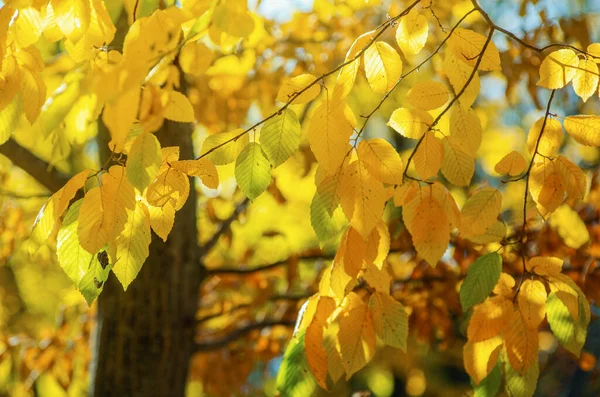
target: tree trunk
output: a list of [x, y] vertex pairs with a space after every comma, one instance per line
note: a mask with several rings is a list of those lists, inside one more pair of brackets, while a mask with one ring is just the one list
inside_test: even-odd
[[[175, 397], [184, 396], [189, 364], [194, 349], [194, 323], [199, 298], [197, 293], [204, 273], [200, 265], [196, 221], [196, 198], [193, 179], [191, 182], [190, 196], [182, 209], [177, 213], [174, 225], [166, 243], [153, 233], [149, 256], [137, 277], [125, 293], [114, 275], [110, 276], [98, 301], [97, 327], [93, 340], [93, 356], [90, 371], [90, 395], [96, 397], [122, 397], [145, 396]], [[180, 158], [188, 159], [193, 158], [191, 135], [193, 125], [166, 121], [163, 126], [156, 134], [162, 146], [180, 146]], [[98, 134], [107, 136], [105, 126]], [[106, 143], [100, 143], [100, 147], [107, 147]]]

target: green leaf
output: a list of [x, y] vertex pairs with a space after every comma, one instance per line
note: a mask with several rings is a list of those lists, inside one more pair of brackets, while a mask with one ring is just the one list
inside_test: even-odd
[[80, 282], [78, 288], [85, 299], [90, 306], [103, 290], [104, 284], [108, 278], [112, 265], [107, 262], [104, 262], [104, 267], [98, 259], [99, 256], [106, 255], [104, 251], [100, 251], [98, 255], [94, 255], [91, 262], [88, 270]]
[[509, 397], [532, 397], [536, 388], [539, 375], [539, 369], [538, 360], [536, 360], [532, 366], [522, 375], [512, 368], [507, 357], [503, 357], [505, 378], [505, 386], [506, 392]]
[[472, 385], [474, 389], [474, 397], [492, 397], [496, 396], [499, 391], [501, 385], [502, 377], [502, 372], [500, 366], [500, 360], [496, 364], [496, 365], [492, 371], [483, 379], [479, 385], [475, 385], [472, 381]]
[[328, 212], [327, 208], [318, 192], [315, 194], [311, 203], [311, 224], [320, 242], [326, 241], [333, 237], [339, 230], [334, 221], [334, 216]]
[[303, 330], [294, 337], [290, 342], [285, 352], [277, 377], [277, 388], [282, 396], [291, 397], [300, 397], [311, 396], [317, 387], [317, 383], [309, 369], [306, 357], [304, 343], [306, 330]]
[[0, 144], [5, 143], [10, 137], [12, 133], [15, 129], [21, 115], [22, 103], [21, 97], [18, 93], [9, 104], [5, 108], [0, 111]]
[[129, 180], [139, 191], [143, 191], [157, 176], [162, 159], [160, 143], [154, 134], [145, 132], [139, 135], [134, 141], [128, 154], [125, 170]]
[[500, 255], [496, 253], [489, 253], [478, 258], [468, 269], [466, 278], [462, 284], [460, 290], [460, 300], [464, 312], [473, 306], [483, 301], [489, 296], [500, 277], [502, 269], [502, 259]]
[[236, 179], [241, 189], [249, 199], [254, 200], [264, 192], [270, 183], [271, 177], [271, 165], [262, 149], [261, 145], [251, 141], [239, 155], [236, 161], [235, 170]]
[[70, 206], [64, 218], [63, 223], [57, 235], [57, 255], [59, 263], [67, 275], [77, 287], [78, 286], [89, 268], [93, 255], [86, 250], [80, 245], [77, 231], [78, 227], [78, 220], [80, 209], [83, 199], [79, 199]]
[[274, 167], [276, 167], [285, 162], [297, 149], [299, 145], [302, 132], [301, 126], [295, 113], [290, 109], [285, 109], [282, 112], [266, 122], [261, 131], [259, 140], [264, 150]]
[[[83, 199], [80, 199], [71, 205], [65, 216], [57, 237], [57, 254], [59, 263], [69, 278], [70, 278], [86, 300], [89, 306], [99, 295], [103, 289], [103, 284], [107, 279], [112, 266], [108, 262], [108, 258], [105, 252], [101, 250], [98, 255], [91, 254], [80, 245], [77, 232], [79, 212]], [[100, 262], [99, 257], [107, 259]]]
[[553, 333], [559, 342], [563, 347], [578, 357], [585, 343], [587, 332], [586, 316], [584, 314], [583, 302], [579, 301], [579, 323], [575, 322], [567, 307], [556, 293], [551, 293], [548, 298], [546, 304], [547, 316], [548, 322]]

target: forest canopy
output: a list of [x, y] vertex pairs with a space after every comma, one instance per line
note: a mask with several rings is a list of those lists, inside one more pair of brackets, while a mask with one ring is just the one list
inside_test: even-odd
[[600, 235], [600, 5], [590, 0], [563, 3], [539, 0], [393, 0], [0, 0], [0, 396], [114, 396], [349, 395], [472, 396], [598, 395], [598, 319]]

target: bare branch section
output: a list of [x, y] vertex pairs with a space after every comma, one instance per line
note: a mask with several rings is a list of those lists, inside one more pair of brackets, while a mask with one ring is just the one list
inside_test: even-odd
[[195, 352], [203, 352], [215, 350], [225, 347], [230, 343], [245, 336], [253, 331], [275, 326], [283, 326], [290, 327], [295, 326], [296, 320], [290, 319], [282, 319], [280, 320], [268, 320], [247, 325], [239, 328], [222, 338], [211, 341], [198, 343], [195, 348]]
[[0, 146], [0, 153], [8, 158], [16, 166], [22, 169], [30, 175], [51, 192], [53, 193], [61, 189], [70, 177], [53, 168], [46, 162], [40, 159], [25, 148], [20, 145], [13, 139], [10, 139]]
[[246, 198], [238, 204], [231, 215], [226, 219], [222, 222], [220, 227], [208, 241], [200, 248], [201, 256], [205, 256], [218, 242], [221, 236], [229, 231], [233, 222], [244, 212], [247, 207], [250, 199]]

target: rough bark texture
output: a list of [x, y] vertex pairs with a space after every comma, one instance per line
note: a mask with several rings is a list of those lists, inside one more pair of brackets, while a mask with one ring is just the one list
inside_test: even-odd
[[[153, 234], [149, 257], [143, 266], [138, 276], [125, 292], [114, 276], [110, 276], [99, 299], [97, 318], [97, 328], [94, 339], [92, 366], [90, 370], [90, 395], [97, 397], [131, 397], [135, 396], [154, 397], [173, 397], [184, 396], [189, 362], [194, 350], [194, 320], [198, 302], [198, 292], [203, 273], [199, 263], [196, 222], [195, 193], [192, 179], [190, 196], [182, 209], [177, 212], [174, 226], [166, 243]], [[193, 158], [191, 136], [192, 128], [190, 124], [167, 122], [156, 134], [163, 146], [180, 146], [181, 158]]]

